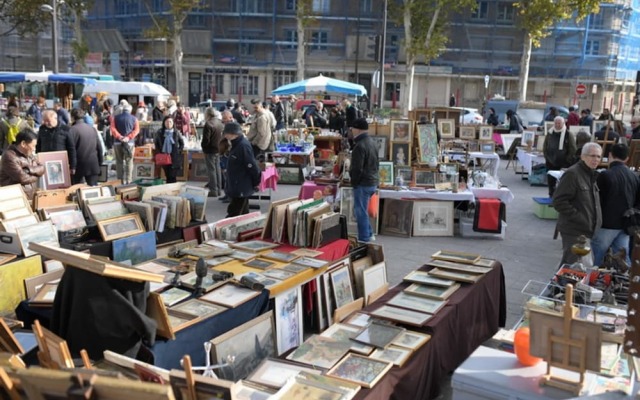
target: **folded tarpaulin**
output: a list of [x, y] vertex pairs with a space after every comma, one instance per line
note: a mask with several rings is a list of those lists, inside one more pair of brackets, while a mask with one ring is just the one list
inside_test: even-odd
[[473, 230], [477, 232], [492, 233], [501, 233], [502, 229], [502, 222], [505, 216], [505, 205], [500, 199], [482, 198], [475, 201], [476, 210], [474, 218]]

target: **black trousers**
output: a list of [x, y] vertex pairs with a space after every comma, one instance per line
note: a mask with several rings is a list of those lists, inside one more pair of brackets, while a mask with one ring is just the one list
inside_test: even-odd
[[72, 176], [72, 184], [78, 184], [83, 182], [83, 180], [86, 180], [87, 185], [92, 186], [96, 186], [98, 181], [99, 175], [91, 175], [83, 176], [76, 175]]
[[230, 202], [227, 209], [227, 218], [236, 216], [240, 215], [249, 214], [249, 198], [230, 198]]
[[163, 166], [166, 178], [166, 183], [173, 183], [177, 182], [176, 177], [176, 171], [173, 167], [173, 165], [165, 165], [167, 166]]

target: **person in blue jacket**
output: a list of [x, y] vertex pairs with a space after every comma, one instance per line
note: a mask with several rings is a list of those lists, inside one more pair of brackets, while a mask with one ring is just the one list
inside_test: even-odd
[[229, 152], [227, 171], [227, 185], [225, 189], [225, 194], [231, 199], [227, 209], [227, 217], [232, 217], [249, 213], [249, 199], [258, 189], [261, 179], [261, 171], [254, 156], [253, 149], [250, 142], [245, 137], [241, 127], [237, 122], [230, 122], [225, 125], [223, 132], [224, 137], [231, 142], [231, 148]]

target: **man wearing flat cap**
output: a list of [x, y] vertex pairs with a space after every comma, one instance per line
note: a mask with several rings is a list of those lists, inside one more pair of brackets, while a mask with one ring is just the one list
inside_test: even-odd
[[227, 183], [225, 189], [225, 193], [230, 199], [227, 211], [227, 217], [232, 217], [249, 213], [249, 198], [257, 190], [261, 180], [261, 172], [257, 164], [253, 151], [252, 146], [244, 135], [241, 126], [236, 122], [230, 122], [224, 125], [223, 133], [224, 137], [231, 142], [231, 148], [229, 152], [227, 171]]
[[365, 118], [357, 118], [351, 127], [354, 139], [354, 146], [351, 156], [350, 176], [354, 195], [354, 213], [356, 218], [358, 230], [358, 241], [363, 242], [369, 242], [375, 240], [373, 232], [367, 212], [370, 200], [376, 190], [379, 180], [378, 150], [375, 144], [368, 134], [368, 124]]

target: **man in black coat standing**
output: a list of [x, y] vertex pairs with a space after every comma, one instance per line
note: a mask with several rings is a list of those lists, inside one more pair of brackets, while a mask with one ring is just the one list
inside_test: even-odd
[[237, 122], [230, 122], [225, 125], [223, 132], [224, 137], [231, 142], [231, 149], [229, 153], [227, 172], [227, 184], [225, 190], [225, 194], [231, 199], [227, 210], [227, 217], [232, 217], [249, 213], [249, 199], [258, 189], [261, 179], [261, 173], [254, 155], [252, 145], [245, 137], [241, 127]]
[[68, 126], [59, 124], [57, 113], [53, 110], [45, 110], [42, 114], [42, 124], [39, 129], [38, 134], [38, 138], [36, 146], [36, 153], [60, 151], [67, 151], [69, 165], [71, 176], [75, 175], [77, 158], [76, 155], [75, 141]]
[[358, 242], [368, 242], [376, 240], [369, 220], [368, 211], [369, 201], [375, 192], [379, 182], [379, 170], [378, 151], [375, 144], [368, 134], [368, 124], [365, 118], [359, 118], [354, 121], [352, 128], [355, 146], [352, 151], [350, 170], [351, 183], [353, 187], [354, 205], [354, 213], [356, 218], [358, 231]]
[[221, 118], [220, 112], [212, 107], [208, 107], [205, 112], [205, 117], [206, 121], [203, 130], [203, 134], [201, 144], [202, 150], [205, 156], [205, 162], [207, 170], [208, 178], [209, 197], [217, 197], [221, 195], [222, 191], [222, 183], [219, 148], [219, 144], [223, 137], [222, 133], [224, 128]]
[[85, 180], [88, 185], [92, 186], [96, 186], [100, 172], [100, 167], [103, 161], [103, 153], [98, 138], [98, 133], [94, 127], [84, 122], [85, 111], [79, 108], [74, 108], [71, 113], [73, 124], [70, 131], [75, 140], [76, 156], [77, 160], [75, 173], [72, 177], [72, 184], [78, 184]]

